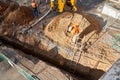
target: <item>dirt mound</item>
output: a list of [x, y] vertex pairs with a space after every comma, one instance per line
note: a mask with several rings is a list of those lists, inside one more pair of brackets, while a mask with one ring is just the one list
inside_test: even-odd
[[1, 15], [5, 16], [3, 17], [8, 16], [6, 15], [13, 11], [17, 9], [19, 7], [18, 3], [14, 2], [8, 3], [6, 3], [2, 1], [0, 1], [0, 11]]
[[5, 17], [11, 12], [15, 11], [19, 6], [19, 4], [15, 2], [11, 2], [7, 8], [4, 12], [4, 14], [3, 14]]
[[34, 17], [32, 10], [32, 9], [29, 8], [24, 6], [20, 6], [19, 8], [14, 11], [10, 13], [9, 14], [4, 21], [6, 23], [12, 23], [21, 24], [21, 25], [29, 23]]
[[19, 6], [18, 4], [14, 2], [8, 3], [1, 1], [0, 2], [0, 22], [3, 22], [7, 15], [11, 12], [17, 9]]
[[6, 9], [7, 9], [8, 5], [6, 4], [2, 1], [0, 1], [0, 14], [1, 16]]
[[79, 31], [81, 31], [80, 35], [78, 36], [81, 38], [83, 38], [85, 35], [86, 39], [83, 41], [88, 41], [91, 36], [96, 33], [97, 34], [100, 30], [100, 26], [98, 21], [91, 17], [88, 17], [86, 18], [87, 15], [78, 14], [76, 13], [71, 13], [68, 12], [64, 13], [58, 16], [51, 21], [47, 26], [45, 30], [45, 35], [46, 35], [50, 38], [54, 40], [54, 41], [59, 43], [59, 44], [64, 46], [66, 47], [70, 47], [71, 45], [71, 41], [73, 37], [74, 36], [69, 36], [65, 33], [67, 33], [68, 26], [71, 24], [78, 24], [79, 26]]
[[26, 24], [32, 20], [34, 16], [33, 13], [32, 9], [24, 6], [19, 6], [19, 4], [15, 2], [7, 3], [6, 3], [2, 1], [0, 1], [0, 21], [1, 19], [2, 23], [7, 24], [11, 23], [21, 24], [23, 24], [21, 25]]
[[8, 35], [6, 34], [10, 34], [9, 33], [14, 26], [15, 26], [19, 27], [16, 25], [22, 25], [27, 24], [32, 20], [33, 20], [34, 17], [32, 9], [28, 7], [23, 6], [19, 6], [19, 4], [15, 2], [11, 2], [9, 3], [1, 1], [0, 2], [0, 23], [1, 25], [0, 30], [0, 34], [3, 34], [1, 33]]

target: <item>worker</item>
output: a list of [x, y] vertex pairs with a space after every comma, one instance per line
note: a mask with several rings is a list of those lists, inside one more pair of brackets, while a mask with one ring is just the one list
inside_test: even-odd
[[37, 4], [36, 5], [35, 0], [32, 0], [31, 6], [32, 4], [33, 12], [35, 17], [38, 17], [39, 11], [38, 13]]
[[72, 34], [73, 38], [72, 37], [72, 42], [75, 44], [79, 35], [79, 25], [75, 25], [73, 26], [69, 26], [68, 28], [68, 32], [70, 32]]
[[68, 32], [69, 32], [73, 35], [77, 34], [78, 32], [79, 34], [79, 25], [75, 25], [73, 26], [69, 26], [68, 28]]

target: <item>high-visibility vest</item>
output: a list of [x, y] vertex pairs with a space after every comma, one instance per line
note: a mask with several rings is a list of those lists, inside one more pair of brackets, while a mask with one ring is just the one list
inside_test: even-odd
[[32, 8], [36, 8], [37, 7], [35, 2], [32, 2], [31, 6], [32, 4]]
[[71, 29], [71, 34], [74, 35], [77, 33], [79, 33], [79, 30], [77, 26], [74, 26], [72, 30]]

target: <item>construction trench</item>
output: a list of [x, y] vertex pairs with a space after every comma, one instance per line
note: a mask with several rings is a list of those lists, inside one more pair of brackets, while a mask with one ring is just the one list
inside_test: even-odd
[[[44, 0], [40, 5], [40, 14], [38, 19], [34, 17], [31, 7], [26, 7], [26, 3], [25, 6], [22, 6], [16, 2], [12, 2], [0, 1], [0, 37], [1, 45], [0, 52], [2, 52], [2, 47], [6, 46], [5, 47], [14, 49], [14, 50], [19, 52], [19, 50], [26, 54], [26, 55], [36, 57], [40, 59], [42, 61], [52, 65], [52, 66], [56, 67], [61, 70], [65, 71], [65, 73], [70, 73], [68, 74], [74, 78], [72, 79], [64, 79], [67, 80], [98, 80], [111, 66], [119, 57], [120, 55], [112, 54], [115, 52], [119, 52], [119, 50], [115, 50], [114, 48], [110, 48], [111, 42], [107, 41], [107, 39], [111, 39], [111, 35], [114, 36], [116, 35], [112, 34], [113, 33], [117, 34], [119, 33], [111, 30], [105, 31], [103, 31], [101, 27], [103, 27], [98, 19], [95, 17], [86, 13], [81, 12], [82, 10], [75, 13], [71, 12], [67, 12], [59, 13], [53, 12], [49, 6], [49, 4], [44, 3]], [[80, 33], [78, 43], [77, 45], [72, 45], [72, 40], [73, 36], [68, 33], [67, 32], [68, 26], [71, 24], [78, 24], [79, 26]], [[50, 78], [49, 79], [49, 80], [53, 80], [55, 79]], [[64, 80], [62, 78], [58, 80]], [[42, 80], [46, 80], [48, 79], [44, 79]], [[42, 5], [42, 10], [41, 8]]]

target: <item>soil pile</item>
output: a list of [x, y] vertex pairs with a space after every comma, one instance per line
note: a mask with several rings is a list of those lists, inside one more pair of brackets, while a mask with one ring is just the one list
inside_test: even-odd
[[20, 6], [19, 8], [14, 11], [10, 13], [9, 14], [5, 19], [4, 22], [7, 23], [5, 22], [10, 23], [23, 24], [21, 25], [29, 23], [34, 17], [32, 10], [29, 8], [24, 6]]
[[32, 9], [28, 7], [23, 6], [19, 6], [19, 4], [15, 2], [7, 3], [6, 3], [2, 1], [0, 1], [0, 21], [1, 25], [0, 29], [0, 33], [6, 33], [7, 31], [7, 35], [8, 34], [10, 30], [11, 30], [13, 26], [22, 25], [28, 24], [31, 20], [33, 20], [34, 17]]
[[0, 17], [3, 13], [6, 9], [7, 9], [8, 5], [1, 1], [0, 2]]
[[13, 2], [9, 4], [9, 5], [5, 11], [3, 15], [4, 15], [5, 18], [9, 13], [14, 11], [19, 7], [18, 3]]
[[0, 22], [2, 22], [3, 18], [4, 12], [8, 7], [9, 5], [4, 3], [3, 1], [0, 1]]

